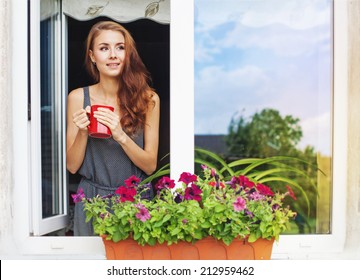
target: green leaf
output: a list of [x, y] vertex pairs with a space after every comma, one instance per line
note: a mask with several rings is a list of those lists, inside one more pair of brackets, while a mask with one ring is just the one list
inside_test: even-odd
[[162, 224], [171, 219], [171, 215], [169, 214], [168, 214], [163, 218], [162, 223]]
[[173, 236], [178, 234], [181, 230], [180, 228], [174, 228], [176, 229], [172, 230], [170, 234]]
[[[209, 156], [219, 162], [225, 169], [225, 170], [229, 172], [230, 176], [233, 176], [234, 174], [233, 170], [232, 170], [228, 165], [221, 157], [214, 153], [205, 149], [200, 149], [202, 148], [195, 147], [195, 151], [206, 155]], [[198, 161], [198, 158], [197, 159]]]
[[214, 209], [216, 213], [224, 212], [223, 211], [227, 208], [223, 205], [219, 204], [215, 206], [215, 209]]

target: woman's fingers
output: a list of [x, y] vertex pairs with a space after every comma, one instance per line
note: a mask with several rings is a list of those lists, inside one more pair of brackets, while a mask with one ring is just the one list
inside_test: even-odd
[[101, 123], [107, 126], [112, 130], [118, 127], [120, 127], [120, 117], [115, 113], [108, 109], [104, 108], [99, 108], [98, 110], [94, 112], [94, 117]]
[[75, 113], [74, 113], [73, 117], [73, 121], [76, 126], [80, 129], [84, 130], [87, 129], [87, 128], [90, 123], [90, 122], [87, 115], [86, 111], [83, 109]]

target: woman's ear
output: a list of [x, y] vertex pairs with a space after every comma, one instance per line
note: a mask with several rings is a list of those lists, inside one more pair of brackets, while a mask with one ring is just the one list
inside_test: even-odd
[[89, 50], [89, 56], [92, 62], [95, 63], [96, 63], [95, 58], [93, 54], [92, 50]]

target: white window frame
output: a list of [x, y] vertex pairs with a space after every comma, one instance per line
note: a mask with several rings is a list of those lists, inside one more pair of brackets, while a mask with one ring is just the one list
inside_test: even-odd
[[[31, 2], [31, 26], [36, 26], [40, 21], [40, 0], [14, 0], [10, 3], [17, 9], [12, 8], [12, 82], [13, 104], [14, 174], [14, 232], [20, 255], [31, 257], [38, 256], [57, 259], [62, 258], [105, 259], [105, 252], [100, 237], [42, 237], [30, 236], [35, 222], [30, 210], [36, 208], [31, 199], [34, 189], [38, 185], [37, 174], [41, 166], [32, 158], [39, 153], [39, 147], [35, 142], [40, 140], [34, 137], [34, 125], [27, 120], [27, 111], [28, 73], [27, 62], [29, 58], [24, 46], [27, 46], [27, 31], [28, 21], [27, 4]], [[334, 0], [334, 36], [335, 40], [334, 71], [334, 94], [333, 107], [335, 117], [333, 123], [333, 162], [332, 233], [319, 235], [281, 235], [279, 243], [274, 246], [273, 255], [274, 259], [293, 258], [307, 258], [328, 257], [330, 253], [339, 253], [343, 251], [345, 239], [346, 191], [343, 181], [346, 177], [347, 141], [347, 34], [347, 1], [339, 0]], [[171, 0], [171, 15], [170, 30], [171, 34], [170, 51], [171, 91], [170, 108], [171, 118], [170, 122], [171, 178], [178, 178], [183, 171], [193, 171], [194, 153], [194, 50], [193, 27], [194, 1]], [[39, 92], [40, 77], [37, 73], [40, 65], [39, 45], [31, 44], [31, 89]], [[32, 42], [39, 41], [40, 31], [31, 30]]]

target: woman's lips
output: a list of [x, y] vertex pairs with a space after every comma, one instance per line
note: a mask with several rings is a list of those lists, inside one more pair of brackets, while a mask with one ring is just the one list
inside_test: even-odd
[[119, 63], [110, 63], [106, 65], [109, 67], [112, 68], [116, 68], [121, 64]]

